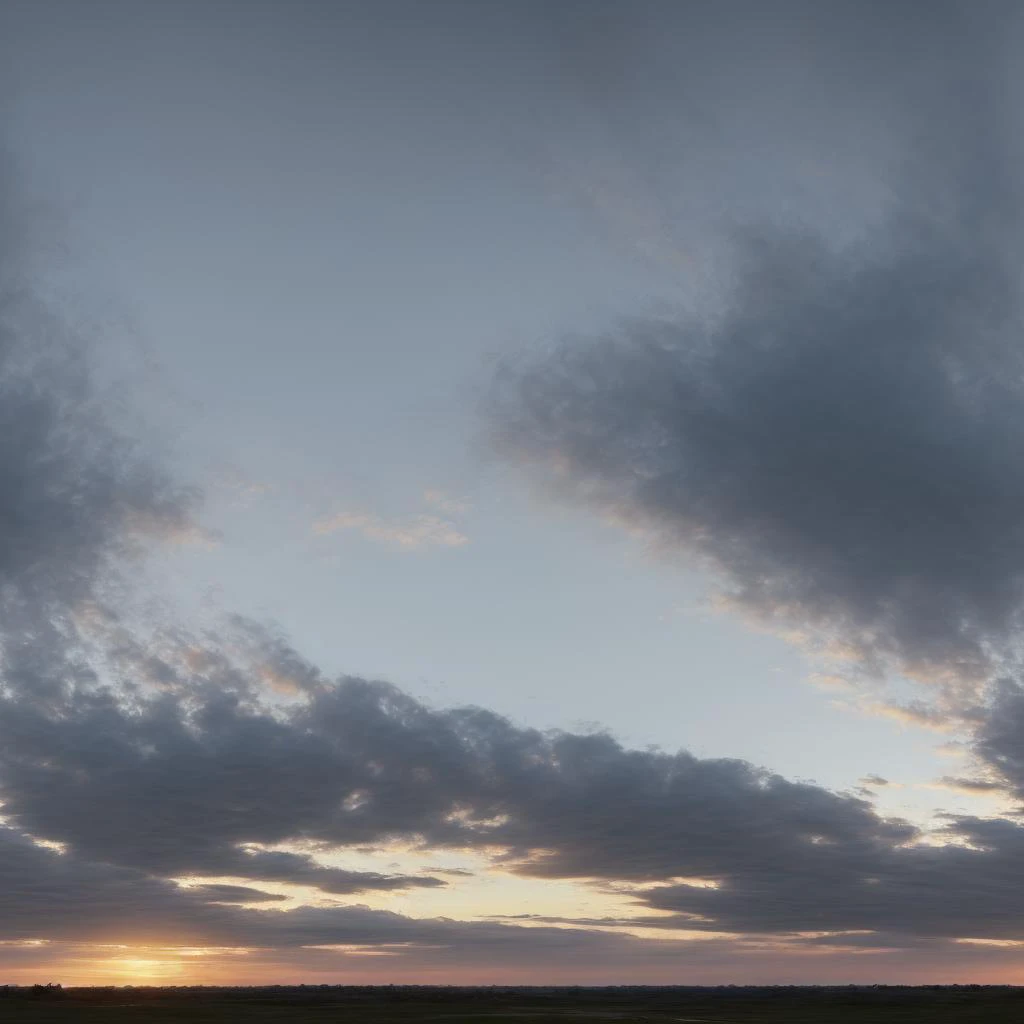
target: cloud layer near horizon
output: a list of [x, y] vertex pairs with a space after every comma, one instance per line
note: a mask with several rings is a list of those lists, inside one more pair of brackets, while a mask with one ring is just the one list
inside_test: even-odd
[[[503, 871], [540, 879], [568, 878], [619, 886], [636, 904], [637, 916], [608, 924], [785, 940], [815, 931], [823, 946], [895, 947], [958, 939], [1019, 940], [1020, 855], [1024, 830], [1012, 821], [954, 820], [926, 846], [918, 829], [879, 817], [867, 801], [781, 778], [743, 762], [626, 750], [604, 735], [540, 734], [478, 709], [432, 711], [390, 686], [354, 679], [326, 682], [288, 706], [267, 699], [257, 674], [209, 654], [191, 675], [155, 689], [78, 685], [56, 709], [25, 696], [7, 698], [0, 709], [5, 850], [0, 940], [49, 937], [72, 942], [107, 937], [128, 906], [149, 931], [180, 943], [233, 946], [427, 941], [405, 918], [339, 907], [271, 913], [219, 906], [226, 901], [250, 902], [260, 882], [285, 882], [338, 894], [444, 884], [431, 875], [401, 877], [336, 869], [319, 862], [325, 854], [401, 841], [435, 849], [478, 850]], [[237, 877], [250, 891], [201, 887], [179, 891], [168, 877]], [[521, 946], [526, 960], [539, 948], [513, 924], [493, 933]], [[552, 936], [565, 944], [598, 942], [584, 921], [578, 934]], [[266, 849], [287, 842], [313, 845], [319, 856]], [[481, 930], [465, 925], [466, 942]]]

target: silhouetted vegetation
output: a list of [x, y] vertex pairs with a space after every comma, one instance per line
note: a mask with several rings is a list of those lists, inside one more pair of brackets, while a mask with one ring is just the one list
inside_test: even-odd
[[916, 987], [885, 986], [805, 987], [519, 987], [333, 986], [60, 988], [59, 984], [0, 988], [0, 1021], [116, 1022], [343, 1021], [371, 1024], [403, 1024], [422, 1021], [439, 1024], [560, 1024], [592, 1021], [607, 1024], [675, 1024], [680, 1022], [736, 1024], [851, 1024], [856, 1021], [932, 1024], [1011, 1021], [1024, 1018], [1024, 989], [1008, 986], [963, 985]]

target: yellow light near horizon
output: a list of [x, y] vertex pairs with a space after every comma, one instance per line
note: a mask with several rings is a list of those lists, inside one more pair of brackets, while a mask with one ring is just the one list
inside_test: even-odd
[[126, 957], [124, 958], [113, 958], [105, 962], [102, 971], [123, 978], [130, 983], [143, 983], [158, 982], [181, 973], [182, 965], [178, 960], [159, 959], [136, 957]]

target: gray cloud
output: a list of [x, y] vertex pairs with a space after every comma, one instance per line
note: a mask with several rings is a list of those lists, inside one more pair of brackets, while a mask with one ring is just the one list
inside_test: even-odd
[[876, 774], [870, 774], [860, 779], [861, 785], [868, 787], [882, 787], [887, 786], [890, 784], [888, 779]]
[[279, 902], [288, 899], [285, 895], [266, 892], [252, 887], [227, 884], [205, 884], [189, 888], [191, 892], [210, 902], [247, 903]]
[[[875, 845], [828, 848], [803, 855], [796, 851], [786, 862], [774, 862], [769, 858], [753, 858], [745, 869], [723, 880], [719, 888], [679, 885], [651, 890], [645, 897], [650, 907], [701, 916], [690, 927], [744, 932], [865, 931], [873, 934], [861, 940], [870, 944], [893, 945], [893, 936], [1018, 938], [1020, 933], [1015, 893], [1019, 884], [1019, 847], [1023, 830], [1006, 821], [993, 846], [979, 851], [954, 844], [935, 848], [919, 846], [902, 849]], [[956, 835], [974, 840], [984, 833], [983, 824], [958, 821]]]
[[213, 874], [238, 875], [255, 880], [284, 882], [314, 887], [331, 894], [352, 894], [361, 892], [440, 887], [447, 883], [434, 877], [387, 874], [376, 872], [347, 870], [323, 866], [310, 856], [281, 851], [254, 851], [221, 848], [212, 855], [189, 862], [195, 870]]
[[[839, 47], [848, 73], [892, 87], [887, 104], [916, 128], [896, 163], [902, 166], [885, 220], [841, 245], [808, 225], [771, 223], [731, 230], [734, 277], [721, 308], [696, 318], [636, 319], [596, 339], [567, 342], [539, 360], [508, 364], [497, 381], [489, 412], [496, 447], [578, 501], [680, 548], [721, 579], [732, 602], [764, 622], [807, 631], [815, 644], [852, 656], [872, 672], [891, 667], [976, 681], [989, 677], [995, 662], [1014, 657], [1024, 598], [1021, 357], [1016, 282], [1017, 141], [1002, 98], [1018, 87], [1002, 57], [1017, 24], [1005, 4], [939, 5], [926, 22], [901, 5], [854, 5], [863, 16], [850, 45], [840, 33], [848, 7], [818, 4], [808, 44], [815, 59]], [[766, 61], [761, 88], [769, 95], [783, 68]], [[887, 41], [874, 56], [859, 47], [867, 36]]]
[[1003, 784], [996, 780], [964, 776], [952, 776], [946, 775], [939, 778], [936, 784], [942, 787], [955, 791], [973, 795], [1000, 792], [1004, 789]]
[[[187, 705], [166, 696], [125, 706], [110, 692], [78, 691], [55, 714], [34, 699], [8, 702], [3, 708], [0, 731], [10, 744], [0, 777], [5, 810], [39, 835], [69, 841], [87, 859], [126, 865], [163, 875], [205, 874], [309, 885], [336, 894], [444, 885], [437, 878], [342, 870], [321, 865], [311, 855], [246, 848], [246, 844], [271, 844], [312, 835], [337, 835], [338, 805], [355, 792], [368, 769], [337, 750], [330, 737], [243, 704], [236, 694], [211, 687], [189, 693]], [[43, 795], [52, 786], [63, 794], [52, 800]]]
[[878, 816], [867, 801], [784, 779], [742, 761], [628, 750], [607, 736], [529, 731], [481, 709], [432, 710], [388, 685], [351, 678], [321, 685], [290, 704], [263, 704], [253, 692], [233, 690], [227, 663], [212, 654], [197, 663], [221, 666], [223, 688], [210, 675], [175, 694], [81, 690], [57, 712], [26, 699], [7, 701], [0, 716], [0, 793], [9, 822], [36, 836], [65, 843], [75, 859], [148, 878], [201, 874], [303, 884], [340, 894], [441, 884], [437, 878], [347, 871], [322, 865], [311, 855], [260, 849], [263, 844], [298, 842], [329, 850], [401, 841], [488, 851], [505, 870], [536, 878], [575, 878], [625, 886], [638, 904], [673, 913], [651, 927], [782, 935], [803, 931], [872, 931], [884, 942], [929, 938], [1018, 938], [1021, 829], [1007, 820], [997, 827], [970, 818], [951, 821], [938, 846], [921, 844], [917, 828]]
[[193, 934], [199, 929], [190, 918], [200, 921], [204, 912], [202, 899], [179, 890], [175, 885], [127, 868], [87, 862], [40, 847], [13, 829], [0, 826], [0, 931], [5, 941], [46, 938], [71, 940], [97, 937], [119, 920], [126, 922], [125, 932], [140, 933], [148, 927], [181, 934], [183, 929]]
[[[1022, 432], [1019, 279], [1020, 138], [1011, 112], [1022, 91], [1008, 56], [1020, 41], [1018, 12], [1007, 4], [939, 4], [928, 19], [901, 5], [790, 4], [774, 7], [768, 27], [747, 4], [703, 10], [692, 19], [700, 44], [724, 70], [719, 78], [697, 54], [687, 100], [716, 124], [724, 152], [750, 163], [762, 128], [741, 139], [721, 101], [730, 80], [744, 98], [739, 115], [793, 142], [790, 124], [836, 141], [794, 84], [809, 74], [824, 107], [843, 111], [839, 132], [883, 107], [875, 131], [853, 132], [872, 162], [866, 171], [891, 186], [885, 214], [841, 229], [818, 209], [796, 221], [743, 205], [727, 230], [731, 277], [716, 306], [694, 315], [634, 319], [596, 338], [568, 341], [543, 357], [508, 363], [498, 377], [488, 412], [496, 449], [558, 493], [688, 556], [720, 579], [731, 605], [873, 675], [896, 669], [943, 685], [938, 706], [915, 699], [891, 708], [905, 717], [945, 725], [951, 712], [976, 735], [975, 755], [1024, 795], [1024, 702], [1017, 684], [1002, 683], [990, 708], [983, 704], [995, 676], [1016, 673], [1024, 602]], [[764, 846], [754, 826], [749, 862], [718, 850], [706, 861], [681, 856], [679, 873], [715, 878], [717, 886], [671, 884], [646, 891], [644, 901], [701, 927], [774, 932], [802, 929], [859, 930], [871, 946], [907, 934], [1016, 936], [1007, 894], [1015, 888], [1018, 825], [958, 820], [949, 827], [954, 844], [931, 849], [880, 835], [873, 825], [837, 840], [784, 825]], [[577, 857], [597, 862], [616, 846], [609, 835], [587, 847], [569, 842], [548, 857], [556, 874]], [[627, 17], [604, 40], [619, 61], [644, 33]], [[598, 69], [612, 117], [630, 88]], [[995, 792], [1001, 783], [987, 776], [944, 782], [974, 792]], [[835, 80], [886, 96], [861, 102]], [[843, 69], [832, 79], [819, 77], [825, 67]], [[798, 21], [802, 52], [792, 43]], [[727, 825], [709, 832], [725, 841]]]
[[[3, 620], [4, 686], [28, 688], [40, 695], [43, 684], [55, 685], [58, 674], [74, 675], [74, 667], [56, 665], [73, 631], [67, 616], [80, 602], [97, 596], [97, 585], [113, 557], [125, 554], [139, 538], [168, 538], [189, 530], [193, 494], [175, 485], [125, 429], [112, 394], [99, 392], [91, 376], [91, 340], [63, 311], [58, 300], [36, 282], [46, 276], [42, 265], [46, 247], [38, 236], [39, 217], [25, 199], [10, 157], [0, 152], [0, 614]], [[50, 665], [42, 669], [48, 649]]]
[[[205, 683], [178, 699], [164, 694], [123, 704], [112, 692], [81, 691], [57, 715], [29, 700], [9, 702], [0, 723], [0, 773], [5, 812], [34, 834], [72, 843], [90, 858], [116, 861], [165, 873], [200, 869], [263, 878], [298, 877], [313, 867], [297, 855], [244, 852], [240, 844], [271, 844], [297, 838], [354, 845], [419, 834], [438, 841], [498, 843], [524, 851], [548, 846], [555, 831], [576, 850], [532, 869], [539, 874], [614, 874], [641, 879], [680, 872], [676, 845], [685, 839], [694, 858], [700, 844], [728, 843], [758, 817], [783, 834], [790, 829], [850, 838], [879, 827], [867, 803], [787, 781], [741, 762], [627, 751], [606, 735], [543, 734], [522, 728], [479, 708], [435, 713], [389, 685], [348, 678], [288, 708], [275, 710]], [[617, 842], [637, 858], [628, 866], [605, 847], [617, 832], [644, 834], [645, 847]], [[729, 795], [728, 806], [709, 798], [716, 790]], [[906, 837], [904, 826], [893, 826], [893, 837]], [[607, 815], [594, 817], [593, 807], [608, 807]], [[104, 806], [102, 823], [92, 809]]]
[[918, 247], [910, 237], [896, 237], [908, 249], [890, 259], [875, 250], [835, 256], [813, 241], [769, 235], [752, 243], [735, 306], [706, 338], [695, 324], [654, 323], [626, 328], [620, 336], [565, 350], [514, 378], [504, 396], [499, 443], [514, 452], [562, 465], [576, 494], [684, 546], [725, 578], [734, 601], [765, 619], [813, 627], [817, 635], [847, 642], [863, 659], [921, 669], [950, 666], [971, 676], [988, 674], [993, 650], [1005, 653], [1020, 620], [1024, 564], [1020, 558], [1024, 485], [1019, 470], [1024, 421], [1016, 340], [1006, 324], [996, 345], [985, 322], [1000, 302], [987, 269], [938, 243]]
[[1024, 800], [1024, 689], [1018, 681], [1003, 679], [997, 685], [993, 699], [987, 713], [977, 727], [971, 748], [973, 754], [1001, 780], [1017, 800]]
[[[252, 891], [229, 886], [185, 889], [135, 871], [86, 861], [39, 847], [12, 829], [0, 827], [0, 962], [10, 962], [12, 950], [3, 944], [36, 939], [59, 943], [109, 943], [241, 947], [303, 954], [303, 962], [318, 959], [309, 946], [358, 945], [431, 960], [446, 971], [461, 963], [488, 964], [504, 959], [516, 964], [542, 963], [550, 956], [565, 957], [568, 963], [597, 956], [606, 964], [644, 958], [645, 945], [623, 937], [581, 929], [519, 928], [498, 923], [416, 919], [363, 907], [307, 907], [270, 912], [216, 902], [224, 898], [252, 900]], [[343, 951], [330, 954], [335, 971]], [[45, 959], [46, 951], [35, 948], [33, 960]]]

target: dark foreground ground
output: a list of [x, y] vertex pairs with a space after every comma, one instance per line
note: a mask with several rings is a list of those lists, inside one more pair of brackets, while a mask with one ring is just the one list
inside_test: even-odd
[[137, 1022], [315, 1022], [338, 1021], [373, 1024], [586, 1024], [679, 1024], [709, 1022], [740, 1024], [843, 1024], [847, 1022], [975, 1022], [1024, 1021], [1024, 988], [963, 986], [936, 987], [762, 988], [466, 988], [306, 986], [253, 988], [192, 988], [68, 989], [58, 993], [0, 989], [0, 1022], [109, 1022], [113, 1024]]

